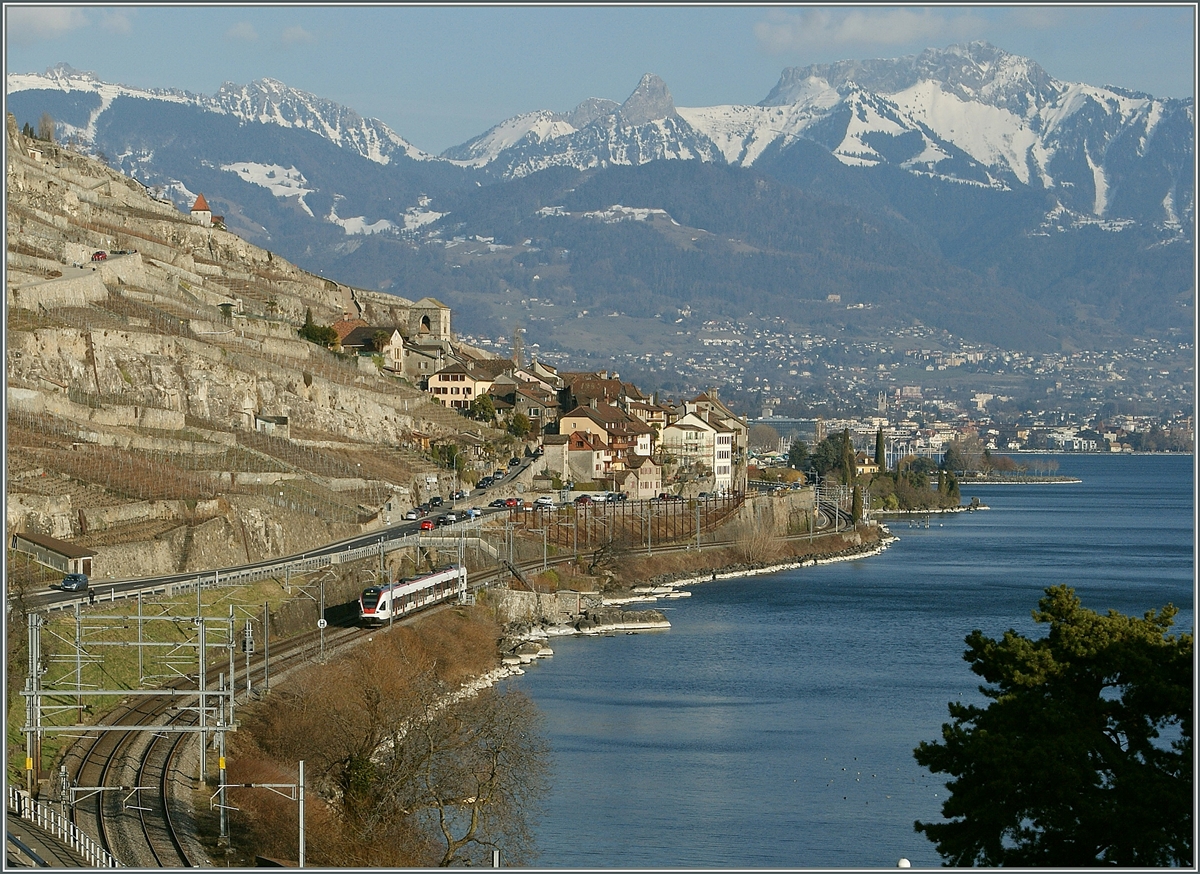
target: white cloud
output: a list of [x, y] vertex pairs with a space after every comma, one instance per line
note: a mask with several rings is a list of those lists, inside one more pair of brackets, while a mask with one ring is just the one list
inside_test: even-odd
[[762, 46], [771, 54], [841, 45], [872, 45], [891, 46], [919, 42], [932, 43], [976, 38], [987, 24], [982, 17], [969, 12], [952, 15], [930, 9], [889, 8], [877, 10], [854, 9], [847, 11], [824, 9], [812, 9], [796, 12], [770, 11], [766, 20], [755, 25], [755, 35]]
[[313, 43], [316, 41], [314, 35], [300, 26], [291, 26], [284, 30], [281, 37], [283, 44], [288, 45], [302, 43]]
[[55, 39], [71, 31], [87, 26], [90, 20], [81, 8], [39, 6], [35, 7], [8, 7], [5, 11], [7, 36], [15, 42], [22, 45], [28, 45], [44, 40]]
[[123, 11], [109, 11], [102, 14], [100, 22], [100, 27], [108, 33], [120, 35], [126, 35], [132, 32], [132, 23], [128, 13]]
[[250, 22], [244, 21], [240, 21], [226, 30], [225, 35], [227, 39], [249, 42], [257, 41], [258, 35], [254, 27]]

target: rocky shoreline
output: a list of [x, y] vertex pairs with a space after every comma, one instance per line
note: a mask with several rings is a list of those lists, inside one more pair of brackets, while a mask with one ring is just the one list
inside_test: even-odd
[[940, 515], [967, 512], [973, 512], [979, 510], [990, 510], [989, 506], [982, 504], [973, 504], [947, 508], [938, 508], [903, 510], [880, 510], [872, 511], [872, 515], [878, 516], [899, 517], [920, 516], [936, 514]]
[[1058, 484], [1075, 484], [1083, 482], [1080, 478], [1064, 476], [1028, 476], [1024, 477], [1008, 477], [969, 479], [960, 481], [960, 488], [972, 485], [1014, 485], [1045, 484], [1049, 485]]

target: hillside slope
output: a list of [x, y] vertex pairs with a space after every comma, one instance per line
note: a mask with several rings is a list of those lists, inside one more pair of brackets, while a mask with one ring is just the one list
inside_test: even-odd
[[[381, 324], [407, 300], [353, 289], [311, 274], [222, 230], [202, 226], [95, 159], [21, 136], [11, 115], [7, 125], [7, 532], [40, 532], [96, 550], [95, 576], [109, 578], [202, 569], [297, 551], [394, 520], [408, 505], [450, 485], [426, 481], [437, 469], [422, 447], [458, 436], [470, 423], [405, 382], [382, 373], [371, 360], [340, 357], [296, 337], [308, 310], [318, 324], [328, 324], [352, 308]], [[96, 250], [111, 253], [103, 262], [90, 260]]]

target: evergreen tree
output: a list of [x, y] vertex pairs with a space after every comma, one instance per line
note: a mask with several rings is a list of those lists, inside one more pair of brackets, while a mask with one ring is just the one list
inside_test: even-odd
[[1049, 633], [1032, 639], [1011, 629], [995, 639], [977, 630], [967, 636], [964, 658], [987, 685], [980, 688], [990, 703], [984, 706], [953, 701], [948, 705], [952, 722], [943, 725], [941, 741], [921, 743], [913, 753], [918, 763], [934, 774], [947, 775], [950, 795], [942, 805], [943, 822], [916, 822], [951, 866], [1096, 867], [1108, 865], [1153, 867], [1193, 865], [1193, 635], [1167, 635], [1178, 610], [1170, 605], [1140, 617], [1085, 609], [1069, 586], [1048, 587], [1032, 618], [1049, 626]]
[[843, 432], [842, 438], [841, 457], [842, 483], [847, 486], [852, 485], [856, 477], [855, 454], [848, 427]]
[[886, 472], [886, 449], [881, 426], [877, 431], [875, 445], [875, 455], [874, 460], [879, 472]]
[[788, 461], [789, 467], [798, 470], [804, 469], [807, 465], [809, 455], [807, 446], [804, 441], [795, 438], [789, 448], [788, 453]]
[[863, 509], [863, 498], [861, 488], [857, 485], [855, 485], [852, 492], [852, 501], [851, 510], [852, 522], [856, 524], [862, 519]]

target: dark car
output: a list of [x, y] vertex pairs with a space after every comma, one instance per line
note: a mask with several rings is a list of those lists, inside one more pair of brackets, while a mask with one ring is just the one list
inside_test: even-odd
[[514, 456], [509, 460], [508, 465], [510, 467], [518, 466], [521, 462], [521, 458]]
[[69, 573], [64, 576], [61, 585], [62, 591], [80, 592], [88, 591], [88, 575], [80, 573]]
[[488, 507], [497, 508], [504, 508], [506, 505], [506, 500], [501, 498], [497, 498], [489, 503]]
[[442, 506], [444, 502], [442, 496], [434, 496], [429, 499], [429, 504], [430, 508]]
[[580, 495], [574, 499], [574, 504], [582, 506], [590, 505], [594, 502], [591, 497], [587, 495]]
[[492, 477], [488, 476], [482, 478], [477, 482], [476, 487], [480, 489], [485, 489], [491, 485], [492, 485], [493, 481]]

